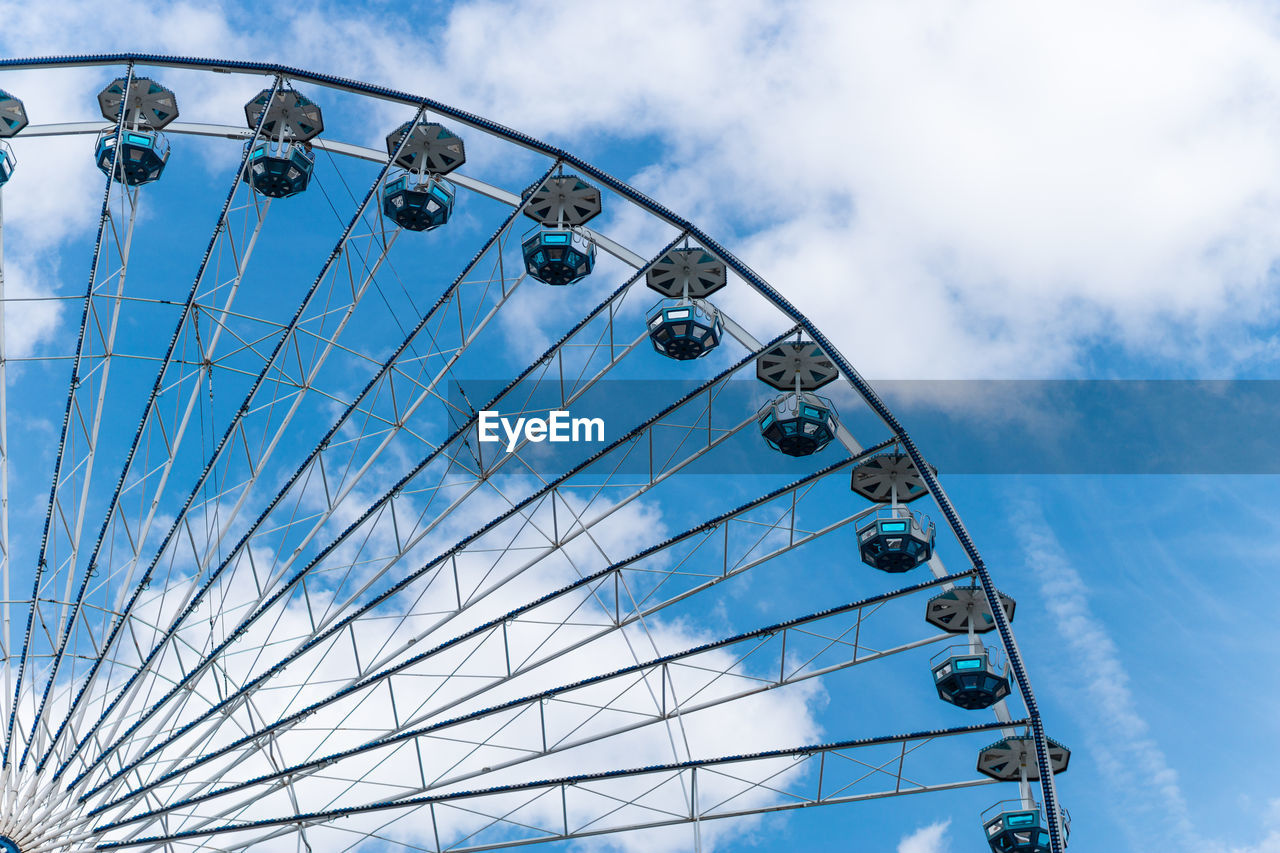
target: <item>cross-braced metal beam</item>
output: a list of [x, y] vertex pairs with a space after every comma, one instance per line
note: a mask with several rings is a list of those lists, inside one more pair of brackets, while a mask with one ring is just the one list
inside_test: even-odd
[[[383, 737], [194, 796], [187, 772], [231, 753], [231, 762], [213, 777], [225, 782], [236, 777], [234, 748], [254, 742], [269, 730], [245, 737], [231, 748], [207, 752], [153, 782], [88, 812], [91, 817], [113, 810], [162, 785], [165, 807], [118, 818], [109, 826], [123, 826], [239, 792], [269, 790], [286, 780], [310, 802], [321, 802], [323, 785], [310, 795], [300, 781], [339, 762], [374, 752], [391, 753], [408, 744], [435, 757], [432, 779], [408, 780], [372, 771], [364, 776], [386, 786], [403, 786], [409, 796], [444, 787], [608, 738], [683, 714], [688, 715], [763, 692], [820, 677], [947, 639], [947, 634], [937, 634], [894, 646], [877, 641], [875, 615], [885, 604], [935, 587], [944, 581], [935, 578], [906, 588], [769, 625], [462, 715], [423, 726], [407, 724]], [[528, 661], [512, 660], [512, 648], [501, 653], [513, 668], [504, 677], [513, 678]], [[313, 707], [279, 724], [291, 727], [317, 709]], [[403, 774], [399, 765], [388, 765], [388, 773]], [[967, 573], [946, 578], [950, 582], [971, 576]], [[459, 677], [447, 668], [439, 677]]]
[[999, 722], [765, 751], [753, 754], [696, 759], [662, 765], [593, 773], [424, 796], [397, 798], [279, 818], [246, 817], [195, 831], [176, 827], [166, 834], [103, 841], [96, 849], [109, 850], [141, 847], [155, 849], [171, 841], [224, 838], [216, 843], [240, 850], [273, 837], [275, 828], [302, 825], [321, 828], [338, 819], [411, 810], [417, 830], [404, 841], [438, 853], [497, 849], [646, 828], [684, 825], [697, 821], [991, 784], [991, 778], [958, 780], [929, 762], [931, 745], [952, 738], [977, 735], [1000, 728]]
[[[317, 702], [302, 698], [302, 682], [290, 703], [279, 709], [280, 719], [255, 731], [265, 736], [286, 730], [330, 703], [367, 690], [447, 651], [460, 660], [469, 660], [473, 649], [500, 642], [504, 660], [517, 662], [516, 672], [486, 677], [479, 686], [473, 673], [465, 679], [473, 686], [460, 695], [418, 691], [401, 702], [405, 730], [424, 717], [441, 714], [513, 675], [533, 671], [610, 633], [639, 622], [739, 574], [807, 545], [857, 519], [867, 511], [830, 520], [815, 486], [842, 475], [856, 459], [835, 464], [702, 523], [659, 544], [580, 579], [428, 649], [406, 657], [430, 632], [423, 632], [364, 661], [359, 678]], [[116, 783], [142, 761], [154, 758], [167, 744], [185, 738], [185, 753], [194, 753], [189, 735], [204, 719], [225, 720], [211, 712], [185, 725], [111, 777]], [[532, 646], [526, 642], [530, 627], [558, 625], [575, 629], [564, 639], [557, 638], [555, 629]], [[206, 755], [216, 755], [213, 742], [206, 737], [195, 742]], [[453, 589], [460, 589], [456, 559], [449, 562]], [[259, 737], [242, 739], [240, 745], [258, 746]], [[297, 701], [305, 705], [295, 713], [285, 713]], [[867, 451], [867, 456], [884, 449], [880, 445]]]
[[[225, 323], [258, 239], [271, 200], [260, 200], [244, 180], [250, 147], [245, 147], [204, 255], [201, 261], [159, 369], [92, 550], [84, 567], [71, 615], [47, 675], [28, 743], [18, 766], [22, 766], [37, 735], [66, 650], [88, 642], [96, 649], [109, 648], [122, 620], [88, 619], [84, 607], [91, 583], [95, 586], [90, 600], [100, 600], [121, 610], [139, 557], [200, 395], [212, 380], [212, 364], [222, 332], [218, 326], [207, 341], [200, 340], [198, 299], [216, 301]], [[77, 692], [49, 744], [36, 763], [36, 774], [41, 773], [96, 674], [98, 655], [85, 678], [83, 689]], [[112, 559], [98, 562], [104, 543], [115, 542], [115, 524], [121, 525], [132, 552], [128, 560]], [[142, 510], [135, 529], [130, 529], [120, 498], [130, 491]], [[217, 280], [217, 271], [209, 262], [227, 250], [233, 273], [226, 280]], [[175, 424], [167, 423], [161, 397], [179, 400], [180, 419]], [[201, 368], [192, 372], [174, 361], [176, 355], [195, 350]], [[152, 442], [161, 445], [161, 464], [153, 468], [146, 464]], [[143, 472], [133, 471], [140, 447], [144, 450]], [[68, 678], [74, 684], [77, 680], [74, 668]], [[82, 622], [85, 638], [77, 635]]]
[[[98, 230], [85, 295], [47, 509], [35, 568], [32, 599], [21, 651], [18, 657], [14, 691], [7, 723], [2, 765], [6, 778], [11, 778], [19, 704], [34, 645], [40, 643], [42, 633], [51, 647], [70, 609], [70, 591], [75, 573], [76, 558], [87, 505], [102, 414], [136, 216], [138, 190], [113, 179], [121, 153], [126, 111], [122, 109], [116, 123], [110, 170], [106, 178]], [[132, 63], [126, 77], [126, 91], [134, 79]], [[42, 601], [57, 602], [50, 607], [40, 606]], [[66, 594], [58, 595], [58, 586], [66, 587]], [[21, 745], [24, 757], [28, 744]]]
[[[322, 630], [318, 629], [278, 662], [266, 666], [264, 675], [269, 675], [308, 651], [324, 644], [336, 633], [384, 601], [409, 587], [421, 577], [431, 584], [446, 563], [465, 551], [466, 547], [514, 517], [520, 520], [522, 511], [543, 501], [564, 480], [598, 460], [607, 459], [612, 451], [634, 447], [642, 436], [672, 412], [689, 403], [714, 396], [720, 386], [744, 366], [754, 363], [754, 353], [658, 413], [593, 456], [464, 539], [461, 543], [379, 592], [370, 592], [366, 602], [349, 610]], [[150, 720], [159, 710], [179, 695], [192, 696], [188, 687], [260, 619], [288, 601], [289, 595], [324, 557], [333, 552], [368, 520], [381, 518], [415, 474], [426, 468], [429, 457], [374, 504], [338, 539], [325, 548], [320, 555], [286, 581], [268, 600], [248, 614], [226, 638], [192, 666], [184, 667], [184, 673], [175, 686], [148, 708], [110, 744], [106, 746], [71, 785], [79, 784], [88, 773], [99, 767]], [[633, 492], [633, 498], [647, 491], [656, 480], [669, 478], [682, 468], [683, 464], [674, 464], [652, 475], [651, 480]], [[685, 457], [685, 464], [726, 440], [730, 434], [709, 437], [705, 444]], [[585, 532], [585, 525], [563, 535], [560, 540], [538, 549], [542, 556]], [[599, 513], [592, 523], [599, 523], [628, 501], [620, 501]], [[541, 558], [537, 556], [509, 572], [502, 579], [501, 583], [518, 574]], [[232, 699], [245, 695], [247, 687], [232, 693]], [[264, 676], [259, 676], [248, 683], [257, 687]], [[476, 421], [473, 417], [466, 429], [473, 429]], [[735, 430], [754, 420], [750, 419], [736, 426]]]
[[[203, 489], [206, 481], [214, 471], [225, 448], [235, 444], [234, 437], [240, 434], [241, 422], [261, 388], [272, 389], [281, 382], [281, 371], [288, 363], [288, 354], [295, 332], [306, 319], [325, 283], [340, 281], [342, 266], [339, 262], [352, 248], [349, 244], [374, 200], [394, 160], [392, 155], [374, 180], [349, 221], [338, 242], [268, 357], [240, 407], [231, 421], [184, 504], [173, 527], [178, 528], [182, 523], [186, 513]], [[366, 262], [359, 287], [353, 287], [353, 297], [343, 320], [338, 322], [337, 333], [341, 331], [391, 245], [390, 239], [378, 242], [377, 260]], [[81, 750], [89, 737], [94, 736], [107, 717], [105, 711], [70, 751], [59, 767], [55, 778], [63, 773], [67, 765]], [[309, 368], [302, 371], [303, 375], [315, 370], [332, 349], [328, 346], [320, 351]], [[150, 568], [135, 588], [131, 603], [136, 602], [138, 595], [150, 582]], [[296, 413], [301, 398], [298, 394], [284, 419], [285, 423]], [[267, 446], [267, 454], [278, 443], [283, 427]], [[243, 450], [249, 452], [247, 441]], [[348, 266], [348, 273], [355, 268]]]

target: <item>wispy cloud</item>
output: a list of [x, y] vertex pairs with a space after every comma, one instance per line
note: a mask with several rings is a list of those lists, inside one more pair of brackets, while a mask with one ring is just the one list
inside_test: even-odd
[[897, 853], [945, 853], [949, 848], [946, 842], [945, 835], [950, 825], [950, 819], [925, 826], [902, 838], [897, 847]]
[[1244, 847], [1233, 847], [1223, 853], [1280, 853], [1280, 799], [1272, 799], [1269, 804], [1267, 815], [1268, 833], [1258, 844]]
[[1113, 637], [1091, 609], [1089, 587], [1054, 533], [1038, 504], [1026, 497], [1013, 502], [1014, 533], [1023, 546], [1027, 570], [1036, 578], [1064, 650], [1061, 665], [1070, 669], [1070, 682], [1082, 693], [1066, 706], [1080, 715], [1079, 724], [1087, 737], [1090, 757], [1100, 765], [1111, 798], [1130, 814], [1142, 814], [1159, 820], [1119, 821], [1130, 835], [1131, 850], [1148, 849], [1157, 839], [1162, 850], [1204, 851], [1206, 847], [1193, 826], [1178, 778], [1159, 743], [1151, 736], [1150, 728], [1129, 685], [1130, 678]]

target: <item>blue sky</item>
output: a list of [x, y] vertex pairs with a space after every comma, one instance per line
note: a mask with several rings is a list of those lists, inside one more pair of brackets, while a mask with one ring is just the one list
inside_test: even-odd
[[[742, 2], [701, 4], [437, 3], [412, 16], [387, 3], [306, 6], [263, 31], [252, 8], [218, 3], [146, 5], [100, 22], [75, 2], [51, 10], [0, 4], [5, 55], [131, 50], [271, 60], [422, 93], [568, 148], [705, 227], [815, 319], [864, 375], [874, 379], [1273, 379], [1280, 312], [1272, 270], [1280, 248], [1280, 25], [1266, 5], [1247, 2], [1087, 2], [1048, 11], [1000, 1], [948, 5]], [[1280, 551], [1273, 477], [1257, 475], [946, 474], [942, 479], [1002, 587], [1020, 602], [1016, 629], [1051, 735], [1075, 750], [1058, 790], [1073, 815], [1074, 849], [1280, 852], [1280, 779], [1271, 760], [1280, 744], [1267, 651], [1280, 641], [1269, 603], [1278, 590], [1269, 567]], [[989, 789], [788, 813], [718, 837], [716, 851], [845, 850], [851, 834], [868, 850], [950, 853], [984, 850], [976, 814], [997, 797]], [[6, 283], [11, 293], [64, 294], [80, 290], [100, 185], [85, 154], [66, 194], [38, 193], [35, 180], [80, 148], [19, 148], [23, 172], [6, 190]], [[185, 190], [204, 199], [205, 217], [171, 221], [169, 252], [139, 253], [130, 277], [157, 295], [189, 275], [235, 152], [226, 145], [186, 140], [163, 186], [172, 212]], [[416, 313], [464, 255], [439, 233], [396, 249], [401, 288], [387, 298], [403, 316]], [[0, 82], [26, 99], [33, 122], [93, 119], [92, 79], [67, 72]], [[272, 236], [257, 264], [287, 270], [294, 249], [322, 256], [340, 218], [314, 198], [293, 217], [271, 219]], [[532, 302], [502, 326], [501, 370], [526, 363], [573, 313]], [[64, 368], [33, 366], [20, 373], [10, 403], [11, 430], [38, 445], [60, 410], [39, 394]], [[37, 303], [10, 325], [10, 354], [55, 354], [75, 314]], [[836, 738], [864, 688], [839, 681], [783, 711]], [[176, 72], [155, 73], [178, 92], [185, 119], [238, 122], [236, 96]], [[470, 138], [468, 174], [506, 186], [538, 165]], [[371, 115], [363, 138], [355, 101], [333, 97], [324, 105], [347, 140], [375, 147], [398, 112]], [[470, 195], [447, 233], [464, 246], [490, 231], [505, 211]], [[688, 613], [672, 641], [750, 626], [744, 600], [733, 613]], [[755, 618], [793, 614], [818, 593], [801, 585], [773, 601], [764, 575], [741, 594], [762, 599]], [[671, 235], [621, 213], [608, 222], [621, 241], [656, 247]], [[268, 314], [310, 281], [311, 269], [279, 278], [280, 291], [257, 297]], [[40, 495], [44, 468], [16, 461], [17, 494]], [[581, 305], [593, 304], [618, 283], [613, 266], [582, 286]], [[130, 317], [137, 340], [174, 320], [169, 308]], [[768, 323], [759, 305], [726, 295], [735, 316]], [[346, 172], [356, 195], [377, 170], [363, 163]], [[911, 671], [884, 673], [883, 690], [904, 689]], [[1105, 442], [1109, 418], [1098, 411], [1085, 424]], [[982, 410], [958, 402], [958, 416], [981, 428]], [[837, 589], [849, 597], [876, 588], [861, 578]], [[335, 208], [351, 207], [340, 182], [328, 181]], [[377, 350], [376, 332], [354, 330], [352, 340]]]

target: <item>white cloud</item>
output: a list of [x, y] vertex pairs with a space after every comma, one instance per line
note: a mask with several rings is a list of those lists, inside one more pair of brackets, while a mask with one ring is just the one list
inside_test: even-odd
[[1269, 831], [1267, 835], [1256, 844], [1241, 847], [1235, 846], [1229, 847], [1222, 843], [1212, 844], [1207, 848], [1217, 853], [1280, 853], [1280, 799], [1273, 799], [1269, 802], [1265, 817], [1266, 827]]
[[[1082, 370], [1098, 340], [1203, 373], [1245, 370], [1266, 360], [1280, 311], [1268, 274], [1280, 242], [1280, 38], [1259, 4], [1091, 0], [1066, 7], [1014, 6], [990, 0], [963, 5], [712, 2], [693, 12], [672, 1], [617, 7], [582, 2], [460, 3], [435, 30], [414, 29], [386, 16], [304, 11], [268, 40], [239, 29], [239, 11], [227, 6], [137, 7], [153, 25], [139, 35], [129, 15], [103, 21], [68, 3], [55, 19], [11, 9], [4, 38], [10, 55], [133, 46], [170, 52], [274, 59], [417, 90], [602, 159], [608, 168], [611, 138], [651, 138], [659, 142], [663, 160], [633, 176], [644, 190], [718, 234], [827, 329], [866, 374], [879, 376], [1048, 375]], [[571, 70], [572, 85], [551, 93], [537, 67]], [[565, 34], [564, 38], [530, 51], [533, 32]], [[728, 293], [724, 302], [745, 313], [753, 310]], [[89, 41], [80, 20], [96, 22]]]
[[[1280, 169], [1272, 154], [1280, 140], [1273, 95], [1280, 74], [1280, 49], [1253, 6], [1130, 0], [1051, 9], [986, 2], [957, 7], [828, 4], [707, 4], [692, 16], [663, 3], [618, 12], [576, 3], [466, 6], [454, 13], [426, 79], [439, 80], [445, 67], [469, 70], [443, 87], [507, 122], [559, 140], [597, 131], [618, 136], [658, 135], [671, 161], [644, 173], [644, 189], [711, 226], [736, 229], [735, 246], [811, 315], [821, 317], [850, 355], [872, 375], [1050, 374], [1075, 368], [1098, 335], [1196, 368], [1224, 355], [1216, 335], [1266, 335], [1277, 314], [1267, 275], [1280, 239]], [[534, 30], [581, 33], [592, 54], [614, 58], [575, 82], [572, 97], [547, 99], [539, 75], [529, 74], [525, 35]], [[1172, 329], [1182, 330], [1177, 351], [1163, 341]]]
[[946, 843], [945, 835], [950, 825], [950, 819], [923, 827], [902, 838], [897, 847], [897, 853], [945, 853], [949, 849]]
[[48, 273], [42, 270], [38, 272], [29, 268], [29, 262], [10, 259], [4, 271], [5, 299], [13, 300], [6, 305], [5, 328], [5, 344], [7, 357], [18, 358], [32, 356], [39, 342], [47, 337], [57, 325], [62, 314], [61, 304], [47, 299], [51, 294], [51, 284]]
[[1280, 853], [1280, 831], [1273, 830], [1259, 844], [1245, 847], [1231, 847], [1229, 853]]

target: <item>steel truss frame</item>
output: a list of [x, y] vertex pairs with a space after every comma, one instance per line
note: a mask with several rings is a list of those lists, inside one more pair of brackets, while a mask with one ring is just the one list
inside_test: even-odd
[[[649, 829], [697, 821], [792, 810], [822, 804], [844, 803], [994, 784], [990, 777], [948, 782], [922, 782], [914, 767], [907, 776], [907, 758], [920, 759], [922, 747], [946, 738], [991, 732], [1003, 724], [991, 723], [883, 737], [809, 745], [745, 755], [695, 760], [422, 797], [385, 801], [282, 818], [225, 825], [212, 830], [178, 831], [163, 839], [145, 837], [101, 844], [98, 849], [158, 848], [158, 841], [228, 835], [290, 825], [323, 825], [338, 818], [410, 808], [415, 820], [425, 820], [435, 845], [417, 849], [453, 853], [510, 848], [530, 844], [587, 837], [629, 829]], [[553, 820], [536, 822], [520, 813], [544, 798], [551, 799]], [[529, 833], [523, 838], [473, 842], [482, 832], [497, 827]], [[441, 819], [447, 808], [483, 823], [479, 828], [460, 828]], [[628, 819], [625, 824], [608, 825], [608, 818], [627, 808], [647, 814], [647, 819]], [[759, 790], [781, 798], [782, 803], [744, 805]], [[708, 776], [733, 787], [705, 796]], [[234, 839], [232, 849], [245, 849], [274, 836], [264, 835], [249, 841]], [[867, 760], [857, 753], [884, 746], [898, 747]], [[643, 779], [648, 786], [633, 794], [620, 783]], [[883, 776], [893, 787], [858, 786], [869, 778], [880, 782]], [[676, 787], [690, 793], [677, 795]]]
[[[137, 210], [137, 192], [107, 177], [105, 185], [99, 225], [91, 262], [60, 438], [55, 458], [53, 480], [38, 553], [32, 596], [8, 719], [3, 757], [0, 761], [5, 777], [9, 808], [14, 808], [18, 797], [10, 765], [21, 693], [38, 624], [51, 646], [67, 621], [68, 604], [87, 504], [106, 389]], [[111, 171], [117, 171], [127, 111], [122, 110], [115, 124]], [[49, 602], [57, 613], [57, 630], [47, 630], [54, 619], [44, 619], [41, 602]], [[83, 457], [64, 472], [64, 461], [80, 455], [80, 444], [84, 443]], [[57, 596], [59, 573], [65, 575], [65, 595]], [[133, 64], [128, 65], [126, 89], [133, 84]], [[39, 714], [33, 721], [31, 739], [38, 734]], [[23, 744], [24, 759], [30, 744]]]

